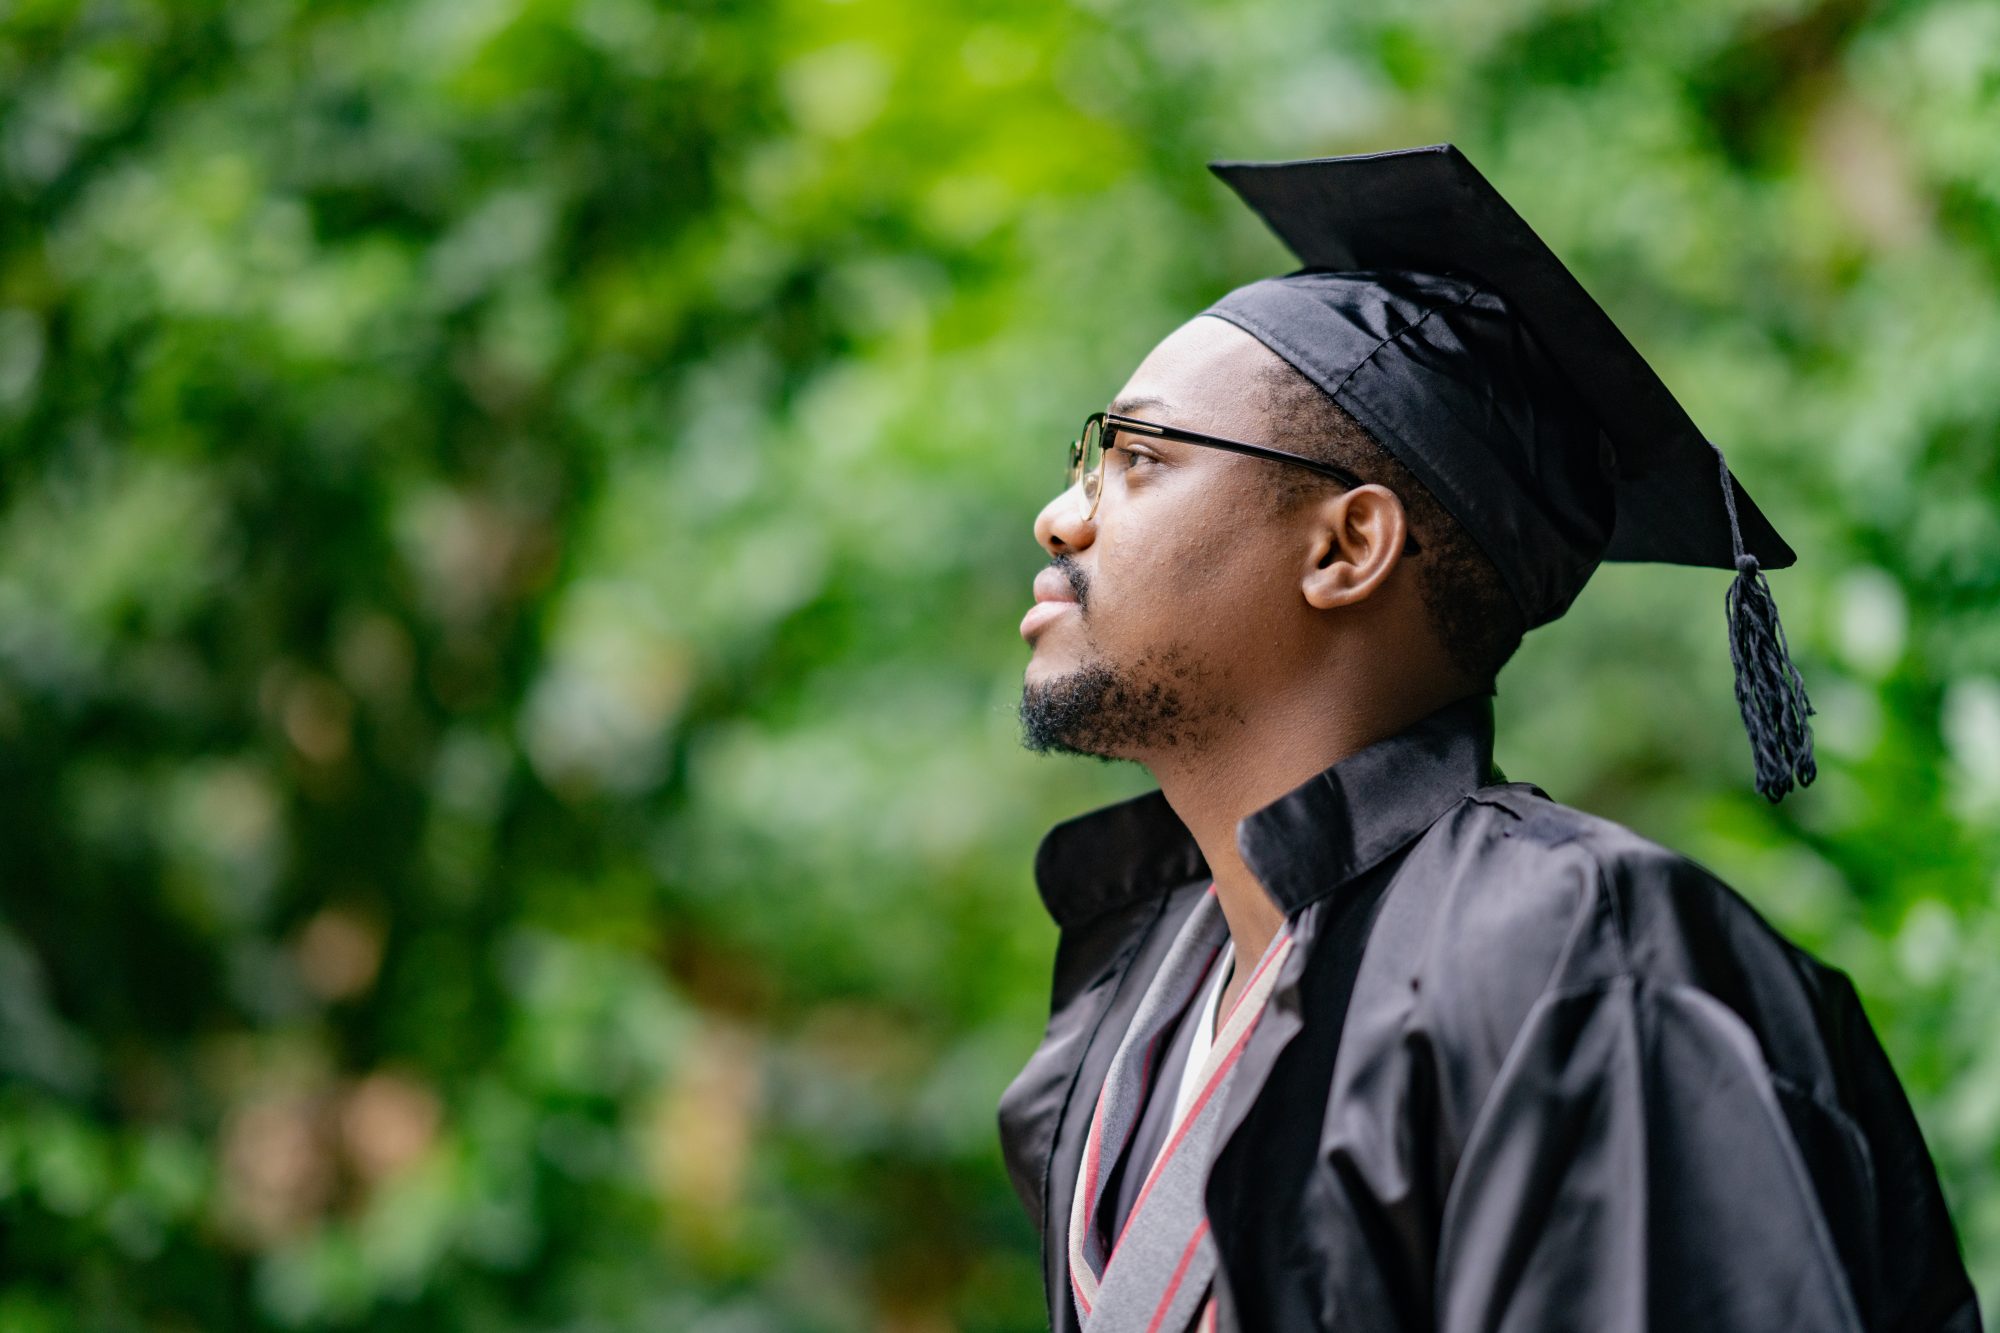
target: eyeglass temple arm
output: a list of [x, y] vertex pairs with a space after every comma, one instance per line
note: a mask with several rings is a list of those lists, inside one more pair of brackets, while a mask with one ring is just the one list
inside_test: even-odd
[[[1294, 464], [1339, 481], [1350, 490], [1366, 484], [1362, 478], [1341, 467], [1267, 446], [1251, 444], [1222, 437], [1182, 431], [1176, 429], [1106, 414], [1103, 425], [1107, 438], [1106, 451], [1112, 446], [1108, 443], [1112, 430], [1124, 430], [1165, 439], [1213, 447], [1251, 457]], [[1404, 554], [1419, 554], [1423, 550], [1414, 535], [1406, 535]]]

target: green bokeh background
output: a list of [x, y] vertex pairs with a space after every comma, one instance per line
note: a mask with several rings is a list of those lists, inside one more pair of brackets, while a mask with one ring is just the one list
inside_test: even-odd
[[1709, 863], [1798, 941], [1850, 972], [1913, 1096], [1987, 1303], [2000, 1295], [2000, 463], [2000, 9], [1986, 0], [1396, 3], [1167, 0], [948, 7], [921, 0], [186, 2], [11, 0], [0, 19], [0, 1329], [1019, 1330], [1043, 1326], [1037, 1250], [997, 1159], [994, 1102], [1040, 1034], [1054, 933], [1033, 896], [1029, 858], [1048, 823], [1148, 785], [1141, 771], [1022, 753], [1014, 722], [1036, 510], [1058, 484], [1062, 446], [1159, 337], [1226, 289], [1291, 264], [1202, 163], [1456, 141], [1524, 212], [1647, 353], [1802, 555], [1772, 582], [1816, 706], [1820, 781], [1775, 809], [1757, 798], [1730, 688], [1719, 571], [1606, 567], [1566, 620], [1533, 634], [1500, 681], [1501, 766]]

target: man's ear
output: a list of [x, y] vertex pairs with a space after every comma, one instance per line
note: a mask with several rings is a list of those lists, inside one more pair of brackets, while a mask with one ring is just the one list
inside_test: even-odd
[[1399, 498], [1384, 486], [1368, 484], [1334, 494], [1304, 510], [1308, 536], [1308, 563], [1302, 577], [1301, 589], [1311, 606], [1322, 610], [1357, 604], [1374, 594], [1401, 561], [1409, 524]]

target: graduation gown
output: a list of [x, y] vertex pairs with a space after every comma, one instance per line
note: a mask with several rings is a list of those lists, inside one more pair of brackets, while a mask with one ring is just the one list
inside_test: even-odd
[[[1218, 1327], [1245, 1330], [1714, 1330], [1978, 1330], [1979, 1314], [1932, 1164], [1908, 1103], [1846, 977], [1785, 940], [1729, 887], [1692, 860], [1499, 774], [1492, 764], [1492, 698], [1476, 694], [1350, 756], [1238, 824], [1238, 848], [1284, 913], [1294, 942], [1229, 1090], [1202, 1196], [1216, 1246]], [[1069, 1293], [1067, 1228], [1081, 1147], [1107, 1066], [1150, 976], [1211, 878], [1191, 836], [1156, 790], [1056, 826], [1035, 859], [1039, 892], [1060, 929], [1047, 1033], [1000, 1100], [999, 1127], [1009, 1176], [1041, 1233], [1047, 1304], [1057, 1333], [1079, 1327]]]

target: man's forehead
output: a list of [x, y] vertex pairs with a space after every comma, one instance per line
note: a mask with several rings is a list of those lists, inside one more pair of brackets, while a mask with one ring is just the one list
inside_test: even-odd
[[1285, 369], [1281, 360], [1258, 340], [1226, 320], [1202, 314], [1181, 325], [1152, 349], [1109, 406], [1112, 412], [1192, 425], [1182, 417], [1215, 415], [1234, 417], [1246, 409], [1257, 410], [1264, 400], [1259, 372], [1272, 367]]

